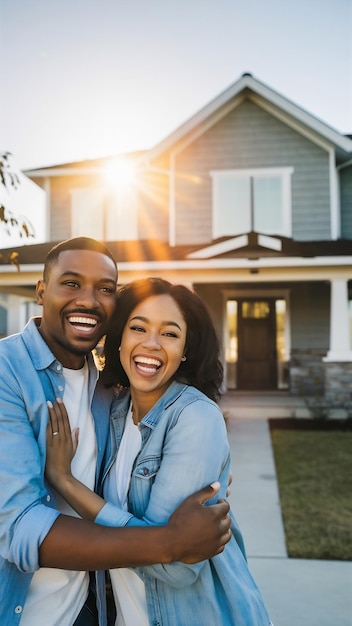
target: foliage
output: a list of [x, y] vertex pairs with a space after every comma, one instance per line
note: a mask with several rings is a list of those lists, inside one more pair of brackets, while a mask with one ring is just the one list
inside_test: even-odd
[[352, 458], [350, 453], [352, 442], [352, 432], [347, 430], [319, 429], [305, 430], [278, 428], [273, 423], [271, 432], [287, 546], [289, 556], [294, 558], [348, 560], [352, 560], [352, 505], [351, 494]]
[[[21, 237], [34, 237], [34, 231], [32, 226], [27, 218], [23, 216], [16, 216], [16, 214], [3, 204], [0, 204], [0, 228], [9, 236], [16, 233]], [[19, 176], [12, 166], [12, 155], [8, 152], [0, 153], [0, 183], [8, 192], [15, 191], [19, 188], [21, 182]], [[16, 266], [18, 270], [20, 269], [19, 262], [19, 256], [17, 252], [12, 251], [5, 254], [0, 251], [0, 263], [7, 264], [12, 264]]]
[[19, 256], [18, 252], [14, 251], [11, 251], [6, 254], [2, 252], [0, 252], [0, 263], [5, 264], [10, 264], [15, 265], [18, 271], [20, 270], [19, 260]]

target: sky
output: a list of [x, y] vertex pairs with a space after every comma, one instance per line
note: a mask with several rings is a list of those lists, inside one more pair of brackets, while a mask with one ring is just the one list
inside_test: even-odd
[[24, 170], [151, 148], [247, 72], [341, 133], [352, 133], [352, 0], [0, 0], [0, 52], [1, 58], [0, 151], [12, 151], [17, 168]]

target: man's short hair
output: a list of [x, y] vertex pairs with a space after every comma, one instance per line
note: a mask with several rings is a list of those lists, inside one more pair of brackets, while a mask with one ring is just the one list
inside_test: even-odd
[[95, 239], [87, 237], [77, 237], [75, 238], [67, 239], [53, 246], [47, 255], [44, 266], [43, 279], [47, 282], [52, 269], [58, 262], [60, 253], [67, 250], [90, 250], [104, 254], [112, 260], [117, 270], [117, 263], [109, 249], [101, 242]]

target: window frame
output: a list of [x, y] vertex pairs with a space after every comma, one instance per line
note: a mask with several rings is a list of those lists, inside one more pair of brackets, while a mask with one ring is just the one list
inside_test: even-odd
[[282, 227], [275, 232], [260, 231], [264, 234], [271, 235], [276, 235], [288, 237], [292, 237], [292, 175], [294, 171], [294, 167], [276, 167], [274, 168], [259, 168], [237, 169], [215, 170], [210, 171], [210, 175], [212, 179], [212, 228], [213, 240], [225, 236], [236, 236], [244, 233], [236, 232], [223, 232], [226, 230], [220, 223], [220, 217], [222, 213], [220, 206], [220, 201], [221, 181], [231, 179], [246, 179], [251, 185], [251, 179], [260, 178], [276, 178], [280, 177], [282, 182], [282, 205], [281, 209], [282, 217]]

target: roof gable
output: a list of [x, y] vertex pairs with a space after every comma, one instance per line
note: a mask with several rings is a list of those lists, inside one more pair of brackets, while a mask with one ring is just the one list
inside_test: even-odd
[[166, 152], [179, 151], [182, 147], [195, 139], [230, 111], [241, 103], [246, 98], [250, 99], [307, 136], [315, 137], [316, 142], [334, 147], [345, 158], [352, 154], [352, 139], [343, 135], [289, 100], [256, 79], [250, 74], [246, 73], [238, 80], [153, 148], [141, 157], [141, 161], [152, 161]]

